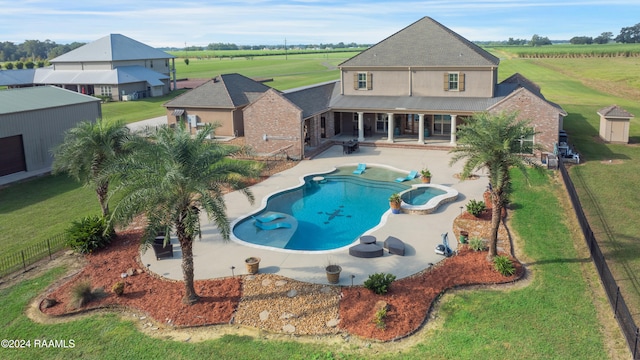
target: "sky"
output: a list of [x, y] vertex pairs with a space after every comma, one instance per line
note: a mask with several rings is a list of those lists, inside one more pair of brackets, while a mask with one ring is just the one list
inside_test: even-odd
[[61, 44], [76, 42], [89, 42], [111, 34], [121, 34], [154, 47], [206, 46], [211, 43], [234, 43], [239, 45], [313, 44], [343, 43], [375, 44], [425, 16], [432, 18], [471, 41], [482, 41], [516, 39], [530, 39], [535, 34], [554, 40], [568, 40], [575, 36], [598, 36], [605, 31], [617, 36], [622, 27], [630, 27], [640, 22], [640, 0], [440, 0], [406, 1], [380, 0], [287, 0], [283, 1], [263, 0], [211, 1], [181, 0], [108, 0], [71, 1], [49, 0], [0, 1], [0, 42], [9, 41], [19, 43], [29, 40], [51, 41]]

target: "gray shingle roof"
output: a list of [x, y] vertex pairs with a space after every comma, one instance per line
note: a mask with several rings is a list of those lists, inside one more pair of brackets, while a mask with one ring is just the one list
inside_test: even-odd
[[495, 66], [499, 65], [499, 59], [436, 21], [429, 17], [425, 17], [385, 39], [368, 49], [338, 65], [342, 67], [381, 66], [417, 66], [431, 67], [438, 66], [457, 67], [474, 67]]
[[234, 108], [246, 105], [254, 100], [261, 94], [270, 89], [270, 87], [239, 74], [238, 73], [220, 75], [185, 93], [164, 104], [165, 107], [190, 107], [213, 108]]
[[634, 117], [635, 116], [622, 108], [616, 105], [611, 105], [613, 106], [606, 107], [597, 111], [598, 114], [607, 118], [620, 118], [629, 119]]
[[303, 110], [302, 118], [304, 119], [317, 114], [328, 111], [330, 108], [330, 104], [334, 90], [339, 81], [333, 81], [324, 83], [302, 88], [292, 89], [284, 93], [284, 97]]
[[165, 52], [159, 50], [120, 34], [111, 34], [89, 43], [51, 60], [51, 63], [82, 62], [111, 61], [138, 60], [145, 59], [169, 59], [175, 57]]
[[82, 103], [95, 102], [99, 102], [100, 99], [68, 90], [52, 86], [42, 86], [38, 87], [34, 87], [14, 89], [0, 91], [0, 114], [5, 114], [43, 109], [52, 108]]

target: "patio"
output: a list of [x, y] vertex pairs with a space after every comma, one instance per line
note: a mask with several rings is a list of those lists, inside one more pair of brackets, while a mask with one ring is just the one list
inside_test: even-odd
[[[393, 273], [398, 279], [412, 275], [445, 258], [433, 251], [441, 241], [441, 233], [449, 232], [450, 246], [455, 250], [457, 245], [451, 224], [469, 199], [481, 199], [488, 180], [482, 173], [477, 180], [460, 181], [454, 175], [461, 171], [462, 163], [449, 167], [450, 155], [445, 151], [439, 150], [387, 148], [364, 146], [352, 154], [344, 155], [342, 146], [333, 146], [311, 160], [302, 161], [297, 165], [251, 187], [257, 202], [251, 206], [244, 196], [236, 192], [226, 195], [227, 213], [231, 223], [261, 208], [268, 195], [299, 185], [303, 176], [312, 173], [329, 171], [338, 166], [355, 166], [359, 163], [376, 164], [394, 167], [404, 171], [417, 170], [427, 167], [433, 172], [432, 182], [452, 187], [459, 192], [458, 200], [441, 205], [436, 212], [426, 215], [391, 214], [388, 210], [384, 215], [380, 225], [365, 234], [375, 236], [380, 245], [389, 235], [402, 240], [406, 246], [405, 256], [392, 255], [385, 251], [384, 256], [370, 259], [356, 258], [348, 254], [348, 247], [330, 251], [308, 252], [263, 249], [234, 241], [223, 241], [217, 229], [205, 219], [202, 229], [202, 239], [194, 241], [194, 266], [196, 279], [208, 279], [247, 274], [243, 259], [252, 256], [261, 258], [260, 273], [270, 273], [309, 283], [326, 284], [325, 266], [332, 262], [343, 267], [340, 285], [361, 285], [370, 274], [378, 272]], [[142, 262], [149, 266], [149, 270], [167, 278], [182, 280], [181, 253], [177, 242], [174, 238], [174, 257], [157, 261], [151, 248], [142, 255]]]

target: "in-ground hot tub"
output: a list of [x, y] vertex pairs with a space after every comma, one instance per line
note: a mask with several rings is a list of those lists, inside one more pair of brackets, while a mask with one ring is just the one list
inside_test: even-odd
[[401, 207], [401, 212], [412, 214], [428, 214], [436, 210], [441, 204], [451, 202], [456, 200], [458, 195], [458, 191], [452, 188], [443, 185], [435, 184], [415, 184], [411, 189], [404, 191], [400, 194], [402, 200]]

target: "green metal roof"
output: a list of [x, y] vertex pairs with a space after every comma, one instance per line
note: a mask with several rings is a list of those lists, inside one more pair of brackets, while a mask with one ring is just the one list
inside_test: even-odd
[[13, 89], [0, 91], [0, 115], [20, 112], [37, 110], [93, 102], [99, 102], [100, 99], [68, 90], [52, 86], [43, 86], [39, 87], [34, 87]]

